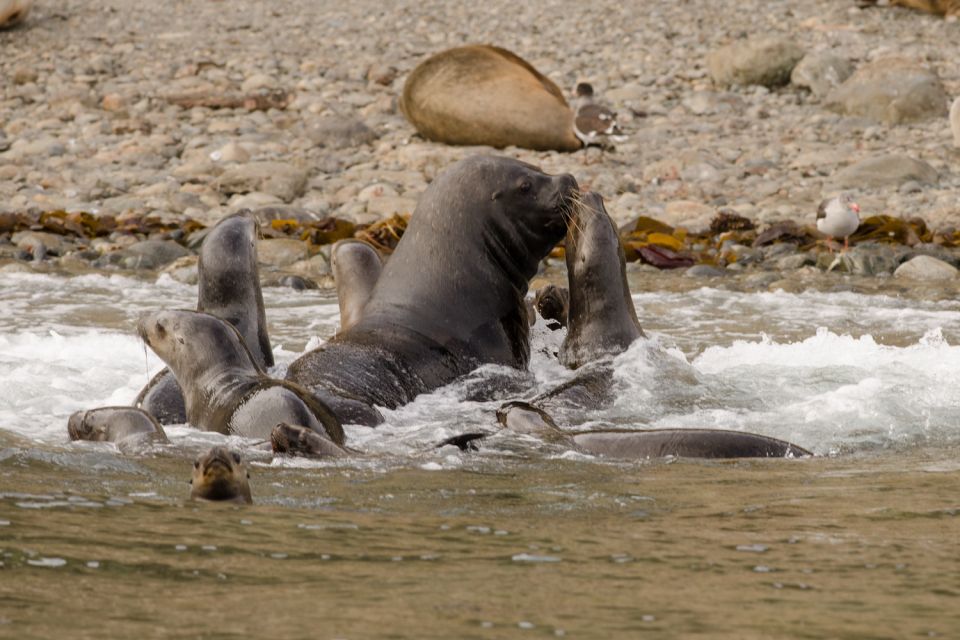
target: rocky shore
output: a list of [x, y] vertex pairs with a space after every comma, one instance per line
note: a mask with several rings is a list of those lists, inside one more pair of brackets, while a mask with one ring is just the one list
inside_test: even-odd
[[[611, 151], [536, 152], [513, 148], [497, 151], [540, 165], [546, 172], [572, 172], [582, 184], [603, 194], [623, 233], [629, 259], [654, 268], [684, 268], [691, 276], [712, 277], [722, 273], [805, 270], [955, 279], [960, 258], [960, 175], [946, 108], [960, 92], [960, 24], [900, 8], [858, 8], [852, 0], [715, 1], [570, 4], [372, 3], [258, 2], [136, 3], [129, 0], [39, 0], [24, 23], [0, 34], [0, 260], [17, 268], [163, 270], [187, 281], [195, 276], [195, 253], [207, 227], [237, 209], [256, 210], [265, 233], [259, 250], [268, 284], [329, 285], [329, 242], [363, 233], [389, 251], [426, 185], [448, 164], [469, 154], [496, 150], [445, 146], [420, 139], [396, 107], [405, 77], [420, 60], [444, 48], [482, 41], [515, 50], [568, 92], [578, 80], [589, 80], [607, 103], [616, 108], [629, 139]], [[825, 247], [813, 224], [819, 201], [842, 190], [855, 195], [864, 219], [850, 252], [839, 258]]]

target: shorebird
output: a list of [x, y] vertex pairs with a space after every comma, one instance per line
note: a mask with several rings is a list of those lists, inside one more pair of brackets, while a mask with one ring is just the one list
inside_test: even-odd
[[574, 130], [575, 135], [583, 142], [584, 146], [597, 145], [603, 146], [607, 141], [620, 142], [627, 138], [620, 135], [621, 131], [616, 120], [616, 113], [610, 109], [594, 101], [594, 90], [591, 84], [585, 82], [581, 82], [576, 85], [574, 105], [575, 109]]
[[816, 224], [818, 230], [828, 236], [829, 240], [844, 238], [844, 250], [849, 248], [849, 236], [856, 231], [860, 223], [859, 213], [861, 209], [848, 193], [836, 197], [824, 200], [818, 207]]

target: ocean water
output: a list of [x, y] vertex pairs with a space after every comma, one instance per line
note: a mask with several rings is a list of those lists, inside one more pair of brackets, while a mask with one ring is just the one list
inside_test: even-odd
[[[848, 292], [741, 292], [704, 287], [687, 290], [637, 294], [634, 300], [650, 339], [640, 341], [615, 360], [617, 401], [608, 409], [583, 414], [576, 426], [614, 424], [620, 428], [706, 427], [750, 431], [792, 441], [821, 455], [872, 449], [960, 443], [955, 414], [960, 402], [960, 388], [947, 382], [960, 366], [960, 305], [952, 300], [926, 301]], [[69, 278], [36, 274], [1, 274], [3, 312], [0, 323], [0, 429], [43, 444], [67, 446], [66, 418], [77, 409], [129, 404], [162, 363], [139, 339], [133, 330], [139, 313], [160, 308], [194, 308], [196, 289], [164, 277], [153, 283], [122, 276], [85, 275]], [[387, 424], [375, 430], [349, 426], [350, 443], [362, 451], [420, 455], [445, 438], [470, 430], [492, 429], [492, 416], [499, 402], [465, 402], [464, 384], [453, 384], [386, 415]], [[278, 364], [271, 373], [280, 377], [297, 355], [335, 333], [338, 321], [336, 302], [328, 293], [266, 289], [268, 322]], [[573, 377], [554, 359], [564, 331], [552, 332], [540, 322], [532, 330], [533, 357], [528, 396]], [[189, 437], [191, 428], [173, 428], [174, 438]]]
[[[133, 333], [138, 314], [159, 308], [194, 308], [196, 289], [168, 279], [0, 272], [0, 638], [188, 637], [475, 638], [501, 637], [840, 638], [957, 637], [960, 632], [960, 484], [960, 390], [960, 306], [952, 292], [832, 277], [821, 282], [762, 292], [735, 278], [706, 287], [669, 273], [631, 276], [637, 312], [649, 337], [615, 359], [616, 401], [610, 408], [564, 417], [563, 427], [712, 427], [756, 432], [792, 441], [818, 454], [807, 459], [719, 461], [678, 460], [616, 461], [555, 450], [532, 438], [496, 436], [474, 454], [435, 445], [453, 434], [495, 428], [496, 402], [465, 401], [471, 380], [447, 386], [393, 412], [379, 428], [345, 427], [356, 457], [333, 461], [274, 459], [261, 443], [177, 426], [166, 429], [173, 443], [130, 457], [103, 443], [69, 443], [65, 421], [74, 410], [127, 403], [162, 365]], [[295, 357], [336, 332], [338, 312], [330, 293], [268, 288], [264, 293], [279, 376]], [[247, 456], [255, 502], [248, 507], [190, 502], [186, 483], [194, 455], [224, 441]], [[552, 357], [563, 336], [537, 324], [527, 394], [538, 393], [572, 377]]]

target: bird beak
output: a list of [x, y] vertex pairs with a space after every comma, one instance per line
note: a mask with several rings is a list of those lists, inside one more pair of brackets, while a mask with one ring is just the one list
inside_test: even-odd
[[860, 213], [860, 208], [858, 204], [856, 203], [850, 203], [849, 208], [853, 211], [858, 214]]

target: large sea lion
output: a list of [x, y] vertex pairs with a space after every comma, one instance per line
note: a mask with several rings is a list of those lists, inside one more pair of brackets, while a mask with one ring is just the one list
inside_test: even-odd
[[337, 241], [331, 252], [331, 266], [336, 287], [340, 312], [340, 332], [348, 329], [358, 322], [382, 270], [383, 263], [377, 251], [369, 244], [361, 240], [348, 239]]
[[[273, 366], [274, 360], [267, 331], [264, 304], [260, 285], [256, 245], [257, 239], [257, 224], [255, 218], [244, 211], [224, 218], [209, 232], [202, 245], [198, 264], [199, 278], [198, 311], [209, 313], [227, 321], [239, 331], [256, 363], [263, 368]], [[162, 424], [177, 424], [186, 422], [187, 417], [183, 394], [170, 370], [165, 368], [155, 376], [137, 396], [134, 405], [150, 413]]]
[[566, 232], [566, 218], [575, 201], [578, 185], [571, 175], [548, 176], [529, 164], [503, 157], [474, 156], [455, 164], [433, 181], [424, 193], [397, 248], [384, 268], [358, 322], [292, 363], [286, 376], [316, 393], [349, 397], [373, 405], [396, 408], [420, 394], [444, 385], [486, 363], [525, 369], [529, 358], [529, 328], [524, 296], [539, 263]]
[[447, 50], [434, 55], [418, 65], [407, 77], [399, 107], [419, 133], [431, 140], [457, 145], [486, 145], [497, 147], [517, 146], [537, 150], [575, 151], [583, 146], [574, 133], [574, 115], [558, 87], [524, 60], [507, 50], [490, 45], [473, 45]]
[[114, 443], [123, 453], [133, 453], [153, 444], [169, 442], [163, 427], [150, 415], [139, 408], [122, 407], [106, 407], [73, 413], [68, 420], [68, 433], [71, 440], [81, 440]]
[[[559, 429], [549, 414], [534, 405], [524, 402], [512, 402], [503, 406], [497, 411], [498, 420], [504, 427], [514, 432], [537, 436], [555, 444], [564, 445], [575, 451], [606, 457], [626, 459], [640, 459], [671, 456], [702, 458], [789, 457], [811, 456], [811, 452], [789, 442], [761, 435], [734, 431], [709, 429], [605, 430], [566, 432]], [[477, 438], [471, 438], [469, 442], [476, 442]]]
[[582, 195], [582, 202], [569, 226], [565, 244], [566, 261], [569, 285], [568, 331], [558, 356], [562, 364], [573, 369], [604, 356], [622, 353], [637, 339], [644, 336], [634, 307], [625, 272], [625, 257], [616, 226], [605, 210], [601, 196], [593, 192]]
[[267, 439], [275, 425], [282, 422], [304, 426], [340, 445], [344, 442], [344, 434], [340, 423], [330, 410], [305, 390], [289, 382], [269, 378], [256, 363], [236, 328], [213, 315], [184, 310], [147, 313], [141, 318], [137, 328], [141, 338], [171, 369], [184, 393], [188, 422], [199, 429]]
[[253, 503], [249, 480], [249, 473], [241, 455], [224, 447], [213, 447], [206, 453], [198, 457], [193, 466], [190, 496], [192, 500], [225, 501], [247, 504]]

